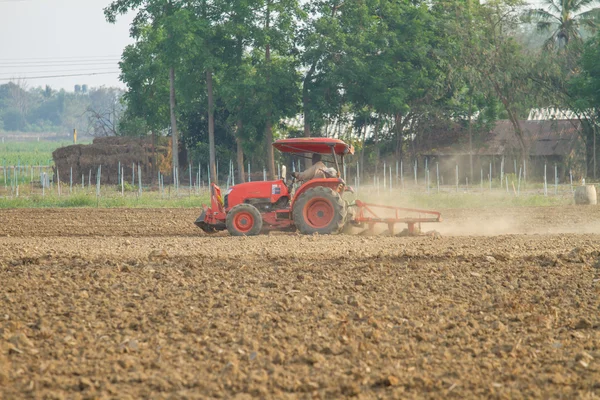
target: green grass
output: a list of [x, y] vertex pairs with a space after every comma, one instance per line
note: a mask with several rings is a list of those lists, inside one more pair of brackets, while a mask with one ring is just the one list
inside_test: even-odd
[[[94, 192], [77, 192], [69, 195], [67, 187], [66, 193], [59, 196], [55, 193], [47, 194], [43, 196], [37, 193], [30, 195], [22, 195], [19, 197], [8, 197], [0, 198], [0, 209], [21, 208], [56, 208], [79, 207], [120, 208], [194, 208], [199, 207], [203, 204], [209, 204], [210, 200], [207, 194], [187, 196], [173, 197], [169, 198], [160, 196], [157, 192], [144, 192], [140, 198], [137, 194], [126, 193], [123, 198], [117, 191], [104, 189], [104, 194], [97, 198]], [[63, 193], [66, 191], [63, 186]]]

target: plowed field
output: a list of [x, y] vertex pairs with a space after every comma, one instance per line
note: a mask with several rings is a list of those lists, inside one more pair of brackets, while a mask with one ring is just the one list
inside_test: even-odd
[[594, 398], [600, 395], [600, 207], [445, 211], [443, 223], [432, 227], [445, 234], [442, 239], [350, 236], [303, 236], [285, 233], [254, 237], [205, 236], [192, 224], [199, 210], [81, 209], [0, 211], [0, 399], [31, 398], [66, 399], [213, 398], [445, 398]]

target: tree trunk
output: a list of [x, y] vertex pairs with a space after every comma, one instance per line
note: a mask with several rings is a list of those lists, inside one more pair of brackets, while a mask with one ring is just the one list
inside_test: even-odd
[[380, 119], [378, 115], [374, 132], [375, 152], [376, 158], [375, 160], [376, 174], [379, 164], [380, 157], [379, 140]]
[[151, 181], [152, 185], [155, 182], [156, 174], [158, 166], [157, 164], [156, 149], [156, 136], [154, 128], [151, 132], [152, 144], [152, 160], [151, 164], [152, 168], [151, 169], [152, 177]]
[[265, 131], [267, 152], [267, 163], [268, 177], [271, 181], [276, 179], [275, 165], [274, 160], [273, 139], [271, 119], [271, 113], [270, 110], [267, 114], [267, 119]]
[[[313, 73], [317, 65], [314, 62], [303, 81], [303, 101], [304, 137], [310, 137], [311, 135], [309, 116], [310, 99], [309, 95], [308, 86]], [[306, 170], [312, 166], [312, 162], [310, 158], [312, 154], [304, 153], [305, 158], [303, 160], [304, 169]]]
[[[276, 175], [274, 159], [274, 151], [272, 145], [273, 141], [272, 122], [271, 120], [272, 116], [272, 100], [270, 94], [267, 99], [268, 105], [268, 110], [266, 114], [266, 118], [265, 137], [267, 149], [267, 163], [268, 177], [271, 181], [276, 179]], [[270, 67], [270, 44], [267, 42], [265, 52], [265, 59], [267, 66], [267, 88], [270, 84], [270, 73], [269, 69]], [[270, 26], [270, 10], [271, 2], [268, 0], [267, 5], [265, 26], [267, 33]]]
[[468, 119], [469, 119], [468, 124], [469, 148], [469, 155], [470, 175], [470, 179], [472, 183], [473, 181], [473, 157], [472, 134], [472, 110], [473, 92], [471, 87], [470, 94], [469, 104]]
[[176, 104], [174, 83], [175, 85], [175, 72], [174, 67], [171, 67], [169, 72], [170, 78], [170, 117], [171, 121], [172, 141], [172, 164], [173, 168], [179, 167], [179, 154], [178, 136], [176, 118], [175, 110]]
[[360, 176], [364, 176], [364, 158], [366, 142], [367, 127], [367, 123], [366, 119], [364, 124], [363, 131], [363, 137], [361, 150], [360, 155]]
[[597, 168], [597, 164], [596, 166], [597, 161], [596, 154], [596, 131], [595, 122], [593, 122], [592, 130], [593, 136], [593, 174], [594, 180], [596, 180]]
[[218, 185], [218, 178], [216, 172], [215, 140], [214, 137], [214, 121], [213, 98], [212, 75], [212, 70], [208, 69], [206, 73], [207, 86], [208, 102], [208, 124], [209, 146], [209, 155], [210, 171], [211, 181]]
[[308, 87], [313, 74], [316, 68], [316, 62], [312, 64], [303, 81], [303, 105], [304, 127], [304, 136], [309, 137], [311, 136], [309, 116], [310, 100]]
[[401, 117], [399, 113], [398, 113], [394, 115], [394, 128], [396, 132], [396, 142], [395, 155], [396, 159], [399, 159], [399, 155], [402, 141], [401, 140], [401, 127], [400, 125]]
[[236, 149], [238, 172], [238, 183], [242, 183], [246, 182], [245, 177], [244, 161], [244, 157], [241, 137], [239, 136], [243, 128], [243, 123], [241, 119], [238, 119], [236, 125], [237, 128], [236, 133]]

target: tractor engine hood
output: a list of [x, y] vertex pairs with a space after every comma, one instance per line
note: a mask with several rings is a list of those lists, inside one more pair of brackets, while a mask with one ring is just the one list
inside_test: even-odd
[[225, 208], [228, 209], [236, 205], [244, 203], [248, 200], [257, 200], [259, 199], [271, 203], [275, 203], [282, 197], [289, 197], [288, 190], [284, 181], [282, 180], [276, 180], [272, 181], [263, 181], [249, 182], [236, 185], [228, 189], [225, 194]]

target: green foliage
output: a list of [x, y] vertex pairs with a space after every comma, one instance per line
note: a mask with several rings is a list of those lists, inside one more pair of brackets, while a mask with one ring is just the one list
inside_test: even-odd
[[577, 46], [583, 44], [584, 30], [594, 33], [598, 30], [598, 24], [600, 13], [600, 8], [593, 8], [593, 6], [600, 4], [599, 0], [575, 0], [558, 2], [554, 0], [542, 0], [540, 8], [527, 10], [526, 19], [535, 23], [537, 30], [550, 35], [545, 42], [544, 46], [549, 49], [563, 49], [569, 46]]
[[[175, 69], [176, 115], [187, 157], [206, 164], [210, 158], [209, 133], [208, 76], [213, 83], [214, 147], [218, 159], [233, 160], [241, 148], [244, 162], [269, 166], [271, 157], [265, 145], [271, 135], [326, 135], [328, 126], [341, 121], [350, 127], [334, 134], [356, 143], [363, 165], [376, 169], [381, 157], [417, 158], [427, 145], [478, 144], [498, 119], [509, 119], [520, 141], [523, 158], [528, 154], [528, 144], [519, 125], [532, 108], [548, 107], [575, 108], [573, 92], [567, 83], [576, 73], [580, 49], [574, 43], [585, 36], [579, 32], [584, 25], [589, 32], [594, 31], [596, 11], [586, 9], [596, 1], [543, 2], [553, 10], [530, 10], [524, 26], [523, 9], [528, 7], [522, 0], [492, 0], [484, 2], [468, 0], [375, 0], [363, 1], [317, 0], [306, 2], [292, 0], [114, 0], [104, 12], [111, 23], [120, 15], [135, 9], [131, 32], [136, 42], [126, 48], [121, 62], [122, 78], [128, 88], [123, 98], [128, 107], [119, 126], [121, 134], [167, 133], [170, 126], [169, 103], [169, 69]], [[532, 21], [545, 26], [551, 13], [559, 24], [551, 39], [568, 37], [570, 45], [557, 52], [547, 52], [531, 43], [539, 43], [540, 34], [532, 31]], [[302, 129], [283, 122], [300, 115], [305, 117]], [[9, 126], [20, 122], [9, 114]], [[590, 61], [595, 55], [588, 50]]]
[[44, 89], [37, 87], [28, 89], [24, 83], [10, 82], [0, 86], [0, 127], [3, 131], [40, 133], [55, 132], [70, 132], [75, 128], [81, 133], [99, 136], [113, 135], [118, 134], [117, 125], [123, 111], [123, 105], [120, 101], [122, 90], [115, 88], [92, 88], [86, 93], [68, 93], [63, 90], [57, 92], [48, 87]]

